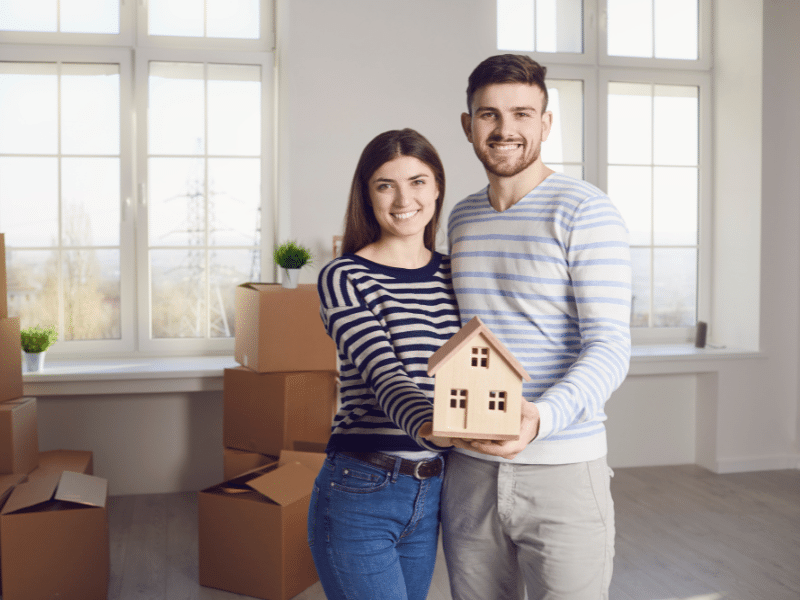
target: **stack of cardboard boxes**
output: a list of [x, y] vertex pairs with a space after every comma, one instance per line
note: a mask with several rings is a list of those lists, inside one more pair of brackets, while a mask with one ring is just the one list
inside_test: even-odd
[[23, 397], [23, 385], [19, 317], [8, 317], [5, 249], [4, 236], [0, 233], [0, 578], [3, 600], [67, 599], [84, 600], [101, 600], [107, 598], [109, 574], [109, 551], [108, 520], [106, 511], [107, 481], [93, 476], [92, 452], [59, 450], [39, 453], [36, 398]]
[[225, 458], [224, 483], [202, 490], [199, 495], [199, 568], [201, 585], [270, 600], [285, 600], [300, 593], [318, 580], [307, 542], [306, 519], [313, 482], [323, 462], [337, 400], [336, 347], [325, 331], [319, 315], [320, 305], [315, 285], [304, 285], [289, 290], [275, 284], [246, 283], [236, 289], [236, 319], [235, 358], [242, 366], [224, 370], [223, 450]]

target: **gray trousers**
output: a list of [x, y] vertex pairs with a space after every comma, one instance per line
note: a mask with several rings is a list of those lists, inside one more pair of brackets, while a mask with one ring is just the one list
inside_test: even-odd
[[607, 600], [613, 565], [615, 528], [613, 503], [610, 492], [610, 470], [604, 457], [590, 462], [561, 465], [524, 465], [486, 461], [451, 451], [448, 460], [442, 498], [442, 526], [444, 551], [454, 600], [522, 600], [527, 587], [528, 600]]

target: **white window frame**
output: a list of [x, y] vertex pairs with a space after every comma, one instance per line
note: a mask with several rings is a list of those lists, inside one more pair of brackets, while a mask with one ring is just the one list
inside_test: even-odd
[[[134, 217], [131, 213], [133, 192], [133, 120], [132, 116], [133, 80], [131, 53], [129, 49], [103, 47], [87, 48], [68, 46], [47, 45], [43, 46], [3, 46], [3, 62], [114, 64], [118, 64], [120, 71], [120, 281], [120, 339], [58, 341], [48, 352], [67, 355], [101, 353], [129, 353], [135, 349], [135, 343], [133, 319], [124, 316], [133, 314], [135, 282], [133, 264]], [[59, 293], [59, 303], [63, 294]]]
[[[147, 115], [149, 66], [149, 61], [259, 65], [261, 69], [262, 99], [262, 129], [275, 131], [273, 103], [274, 60], [272, 53], [249, 53], [208, 50], [203, 51], [146, 49], [136, 52], [136, 88], [137, 114]], [[139, 309], [137, 316], [138, 349], [142, 352], [176, 354], [196, 353], [200, 354], [233, 353], [234, 338], [165, 338], [153, 339], [151, 335], [152, 325], [148, 236], [147, 227], [139, 227], [137, 231], [136, 250], [137, 279], [140, 283], [137, 296]], [[274, 218], [270, 198], [274, 198], [274, 184], [273, 135], [261, 135], [261, 280], [272, 279], [273, 272], [271, 254], [265, 250], [274, 246]], [[138, 185], [136, 207], [137, 221], [146, 224], [148, 220], [148, 165], [147, 119], [139, 119], [137, 123], [137, 139], [136, 170]]]
[[77, 340], [57, 343], [49, 351], [56, 356], [165, 356], [229, 355], [233, 353], [234, 338], [151, 338], [151, 300], [147, 227], [147, 137], [148, 61], [199, 62], [260, 65], [261, 69], [262, 128], [267, 134], [261, 136], [261, 281], [275, 281], [276, 273], [271, 254], [278, 226], [276, 149], [278, 141], [276, 54], [274, 50], [275, 0], [261, 0], [260, 27], [262, 40], [238, 40], [211, 38], [147, 36], [149, 0], [120, 0], [120, 34], [78, 34], [74, 33], [0, 32], [2, 60], [10, 62], [78, 62], [120, 65], [120, 329], [120, 340]]
[[[712, 322], [713, 281], [711, 276], [713, 256], [713, 160], [711, 147], [713, 132], [712, 13], [712, 0], [699, 0], [698, 41], [698, 61], [686, 60], [607, 56], [607, 0], [584, 0], [584, 54], [532, 52], [522, 52], [547, 67], [547, 79], [562, 79], [583, 80], [584, 87], [584, 179], [603, 189], [607, 189], [608, 100], [607, 93], [609, 81], [696, 85], [699, 89], [699, 135], [700, 143], [698, 165], [700, 170], [698, 220], [697, 320]], [[639, 345], [677, 343], [684, 343], [694, 339], [695, 326], [682, 328], [638, 327], [631, 329], [633, 343]]]

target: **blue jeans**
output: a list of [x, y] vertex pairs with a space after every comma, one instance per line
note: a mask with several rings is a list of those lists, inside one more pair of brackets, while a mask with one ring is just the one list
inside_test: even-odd
[[399, 459], [393, 473], [338, 453], [332, 454], [325, 462], [316, 480], [311, 499], [308, 518], [308, 540], [319, 577], [328, 600], [425, 600], [430, 586], [436, 558], [439, 527], [439, 508], [442, 476], [421, 480], [399, 473]]

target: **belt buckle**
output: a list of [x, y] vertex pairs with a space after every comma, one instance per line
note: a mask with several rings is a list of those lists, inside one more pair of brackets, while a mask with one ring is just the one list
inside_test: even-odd
[[[413, 474], [414, 478], [420, 480], [424, 480], [429, 478], [434, 475], [424, 476], [420, 475], [420, 467], [425, 466], [434, 461], [430, 460], [421, 460], [416, 463], [414, 467]], [[432, 460], [438, 460], [437, 458]]]

